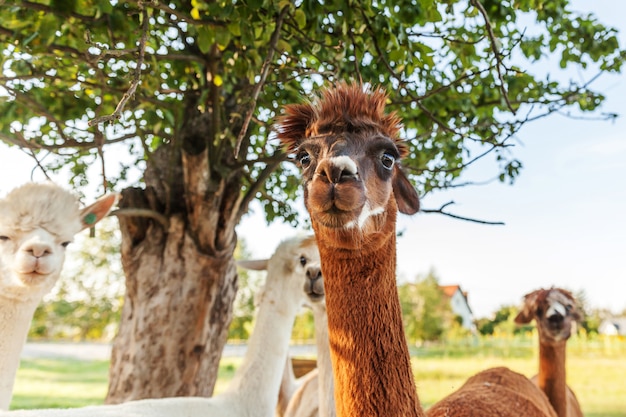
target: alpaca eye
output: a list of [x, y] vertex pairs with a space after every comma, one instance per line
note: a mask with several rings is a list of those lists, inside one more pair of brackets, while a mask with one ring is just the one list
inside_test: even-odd
[[6, 241], [10, 240], [8, 236], [2, 235], [0, 237], [0, 241]]
[[65, 241], [67, 242], [62, 242], [61, 245], [62, 246], [65, 248], [66, 247], [72, 242], [69, 241]]
[[307, 262], [307, 261], [306, 257], [302, 256], [300, 258], [300, 262], [302, 266], [305, 266]]
[[381, 158], [381, 162], [384, 168], [388, 170], [390, 170], [393, 168], [395, 161], [396, 158], [391, 154], [387, 152], [386, 152], [382, 154]]
[[304, 168], [308, 167], [309, 166], [311, 162], [311, 158], [309, 154], [305, 152], [300, 152], [302, 153], [298, 154], [297, 159], [300, 165]]

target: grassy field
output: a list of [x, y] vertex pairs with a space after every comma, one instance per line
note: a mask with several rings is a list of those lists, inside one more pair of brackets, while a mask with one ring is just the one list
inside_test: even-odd
[[[495, 366], [507, 366], [513, 370], [529, 376], [536, 373], [538, 360], [536, 351], [528, 344], [522, 344], [512, 349], [510, 343], [494, 343], [487, 345], [481, 344], [413, 350], [413, 363], [420, 399], [424, 406], [428, 406], [457, 388], [471, 375], [483, 369]], [[18, 374], [11, 408], [73, 407], [101, 403], [106, 393], [108, 372], [108, 361], [79, 362], [64, 360], [38, 359], [23, 361]], [[622, 341], [616, 344], [596, 343], [574, 343], [568, 351], [568, 382], [577, 395], [586, 417], [626, 417], [626, 342]], [[221, 392], [231, 379], [241, 359], [237, 358], [225, 358], [220, 365], [220, 372], [215, 392]]]

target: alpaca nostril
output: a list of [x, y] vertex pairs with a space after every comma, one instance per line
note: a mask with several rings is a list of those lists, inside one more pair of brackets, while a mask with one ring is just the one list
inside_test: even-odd
[[555, 314], [548, 317], [548, 321], [554, 324], [557, 324], [563, 322], [564, 318], [562, 315], [558, 314]]
[[327, 164], [322, 165], [318, 171], [318, 175], [325, 180], [330, 183], [337, 184], [341, 179], [341, 170], [336, 167], [332, 165], [327, 163]]
[[307, 277], [310, 281], [314, 281], [320, 278], [321, 278], [321, 270], [318, 268], [309, 268], [306, 272]]
[[318, 166], [316, 173], [318, 175], [330, 183], [336, 184], [348, 179], [353, 179], [357, 178], [357, 167], [354, 161], [350, 158], [346, 156], [337, 156], [321, 162]]
[[39, 258], [44, 256], [49, 255], [53, 252], [52, 251], [49, 245], [37, 244], [36, 245], [32, 245], [24, 249], [24, 251], [34, 257]]

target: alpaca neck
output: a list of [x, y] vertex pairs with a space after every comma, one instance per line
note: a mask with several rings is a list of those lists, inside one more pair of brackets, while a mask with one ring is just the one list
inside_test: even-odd
[[273, 416], [276, 404], [282, 376], [287, 356], [290, 338], [294, 321], [300, 307], [292, 300], [285, 299], [287, 295], [267, 291], [264, 295], [256, 316], [256, 322], [253, 332], [248, 341], [248, 348], [242, 363], [225, 392], [239, 396], [241, 401], [251, 407], [250, 414], [261, 416]]
[[20, 357], [28, 332], [33, 316], [39, 300], [33, 300], [26, 302], [0, 297], [0, 410], [7, 410], [11, 400], [15, 377], [20, 361]]
[[545, 393], [558, 416], [563, 417], [567, 417], [567, 393], [565, 364], [566, 342], [555, 344], [549, 344], [540, 343], [539, 356], [539, 372], [537, 378], [537, 383], [540, 389]]
[[317, 354], [317, 361], [319, 384], [319, 402], [318, 417], [333, 417], [336, 415], [334, 398], [334, 383], [329, 342], [327, 313], [324, 306], [320, 305], [313, 305], [313, 311], [315, 326], [315, 331]]
[[380, 233], [367, 243], [375, 243], [377, 247], [361, 247], [357, 250], [338, 249], [327, 243], [331, 239], [325, 239], [324, 234], [316, 231], [317, 241], [322, 261], [328, 319], [329, 339], [335, 387], [335, 401], [338, 416], [422, 416], [423, 412], [417, 396], [406, 339], [404, 333], [395, 276], [396, 264], [395, 219], [387, 233]]

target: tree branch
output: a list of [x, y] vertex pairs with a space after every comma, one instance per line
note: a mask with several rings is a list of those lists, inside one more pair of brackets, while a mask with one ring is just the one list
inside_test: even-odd
[[438, 209], [423, 209], [419, 211], [426, 213], [435, 213], [442, 214], [449, 217], [457, 219], [481, 224], [492, 225], [505, 225], [505, 222], [496, 221], [498, 222], [492, 221], [488, 221], [466, 217], [457, 215], [444, 211], [445, 208], [450, 205], [455, 204], [453, 200], [449, 202], [444, 204]]
[[140, 217], [145, 217], [150, 218], [155, 220], [163, 226], [164, 230], [169, 230], [169, 220], [163, 215], [155, 211], [147, 209], [131, 208], [125, 208], [112, 211], [109, 215], [112, 216], [117, 216]]
[[135, 93], [137, 87], [141, 80], [141, 73], [145, 55], [145, 48], [148, 35], [149, 23], [149, 19], [146, 7], [144, 7], [142, 11], [142, 33], [138, 47], [138, 58], [132, 82], [129, 88], [120, 101], [113, 114], [106, 116], [98, 117], [89, 121], [87, 125], [92, 126], [106, 122], [111, 122], [120, 119], [126, 103]]
[[260, 172], [255, 182], [251, 184], [245, 195], [241, 201], [241, 203], [238, 209], [238, 218], [240, 219], [247, 210], [250, 203], [254, 198], [257, 192], [269, 177], [271, 174], [280, 163], [280, 161], [275, 161], [272, 163], [267, 164], [265, 168]]
[[[86, 150], [96, 148], [98, 145], [92, 142], [81, 142], [71, 139], [66, 140], [61, 144], [46, 145], [30, 141], [17, 132], [14, 133], [15, 137], [0, 132], [0, 140], [18, 146], [18, 147], [32, 150], [36, 149], [49, 151], [57, 154], [59, 150], [69, 148], [77, 148]], [[138, 136], [136, 133], [130, 133], [114, 139], [106, 140], [104, 144], [107, 145], [122, 142], [128, 139], [134, 138]]]
[[279, 14], [276, 20], [276, 26], [269, 43], [267, 56], [262, 66], [259, 80], [255, 86], [253, 92], [250, 106], [237, 139], [234, 151], [234, 155], [237, 160], [239, 153], [242, 142], [247, 132], [250, 121], [255, 110], [258, 97], [267, 77], [276, 47], [280, 37], [280, 33], [284, 19], [290, 7], [285, 6]]
[[480, 2], [480, 0], [470, 0], [471, 4], [472, 4], [477, 8], [484, 19], [486, 28], [491, 45], [493, 51], [496, 59], [496, 68], [498, 76], [500, 83], [500, 88], [507, 105], [511, 112], [515, 115], [516, 113], [511, 104], [509, 100], [508, 94], [503, 78], [500, 67], [503, 65], [501, 59], [501, 55], [498, 48], [496, 39], [491, 23], [489, 19], [486, 11]]

